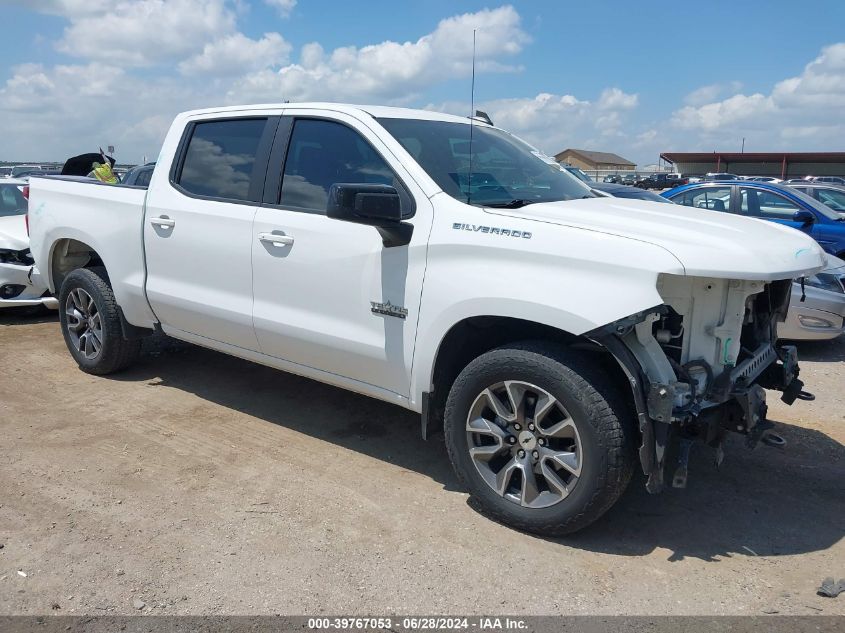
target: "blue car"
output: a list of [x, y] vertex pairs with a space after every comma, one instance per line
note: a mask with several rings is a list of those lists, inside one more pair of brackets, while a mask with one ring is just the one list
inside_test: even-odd
[[801, 230], [815, 239], [825, 251], [841, 258], [845, 257], [845, 218], [830, 208], [811, 197], [788, 186], [777, 184], [746, 181], [720, 181], [699, 183], [682, 186], [659, 194], [677, 204], [759, 218], [775, 222]]

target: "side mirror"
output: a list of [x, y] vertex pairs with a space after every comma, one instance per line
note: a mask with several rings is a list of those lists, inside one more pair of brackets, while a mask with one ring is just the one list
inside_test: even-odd
[[327, 205], [327, 216], [334, 219], [380, 227], [387, 227], [394, 226], [400, 223], [402, 219], [401, 204], [400, 196], [395, 188], [387, 185], [364, 183], [335, 183], [330, 188]]
[[792, 220], [803, 225], [806, 225], [814, 223], [816, 219], [813, 213], [809, 211], [805, 210], [801, 210], [794, 213]]
[[327, 205], [327, 216], [331, 218], [375, 227], [381, 236], [384, 247], [404, 246], [410, 243], [413, 233], [413, 224], [402, 221], [401, 199], [396, 189], [387, 185], [364, 183], [335, 183], [330, 188]]

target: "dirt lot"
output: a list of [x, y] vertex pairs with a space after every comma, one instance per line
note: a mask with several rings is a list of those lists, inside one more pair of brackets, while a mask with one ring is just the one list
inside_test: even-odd
[[824, 576], [845, 577], [845, 397], [845, 341], [801, 346], [805, 380], [819, 399], [787, 408], [772, 395], [771, 416], [790, 445], [783, 451], [762, 446], [749, 453], [738, 439], [728, 446], [726, 463], [716, 472], [709, 450], [693, 454], [688, 490], [649, 496], [638, 477], [619, 504], [592, 528], [571, 538], [548, 540], [510, 530], [478, 515], [451, 473], [442, 443], [421, 441], [418, 417], [395, 407], [199, 348], [160, 342], [150, 346], [140, 366], [115, 378], [94, 378], [77, 370], [65, 348], [55, 319], [11, 317], [0, 316], [0, 614], [207, 614], [435, 614], [762, 614], [845, 614], [845, 595], [829, 600], [814, 594]]

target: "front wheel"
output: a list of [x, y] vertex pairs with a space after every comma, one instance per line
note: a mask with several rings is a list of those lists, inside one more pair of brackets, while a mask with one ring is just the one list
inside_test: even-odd
[[131, 365], [139, 356], [141, 343], [137, 340], [129, 341], [123, 337], [118, 307], [104, 267], [74, 270], [64, 279], [59, 297], [59, 313], [62, 332], [68, 349], [80, 368], [89, 374], [102, 375], [117, 372]]
[[495, 349], [473, 360], [456, 379], [448, 398], [445, 415], [446, 444], [454, 470], [487, 515], [516, 528], [546, 535], [559, 535], [574, 532], [592, 523], [611, 507], [626, 488], [634, 469], [634, 418], [615, 385], [590, 357], [551, 343], [530, 342]]

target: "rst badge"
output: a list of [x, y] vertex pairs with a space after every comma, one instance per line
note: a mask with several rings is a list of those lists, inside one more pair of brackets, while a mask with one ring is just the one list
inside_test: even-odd
[[380, 314], [394, 317], [402, 319], [406, 319], [409, 311], [404, 307], [394, 305], [389, 301], [383, 303], [375, 302], [371, 302], [371, 312], [375, 314]]

